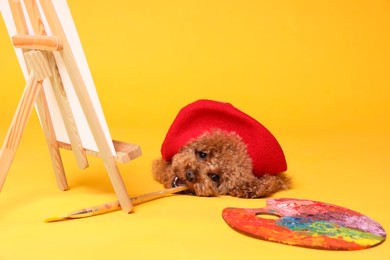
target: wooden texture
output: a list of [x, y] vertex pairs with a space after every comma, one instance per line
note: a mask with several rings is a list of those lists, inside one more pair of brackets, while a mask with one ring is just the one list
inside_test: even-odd
[[52, 76], [50, 67], [47, 60], [44, 55], [41, 51], [29, 51], [24, 54], [27, 66], [30, 70], [34, 72], [34, 76], [36, 80], [42, 82], [44, 79]]
[[[141, 149], [139, 145], [131, 144], [119, 141], [113, 140], [113, 142], [116, 152], [117, 155], [114, 157], [116, 162], [124, 164], [142, 155]], [[91, 156], [98, 157], [102, 157], [99, 152], [90, 150], [84, 148], [86, 154]], [[59, 147], [64, 149], [71, 150], [73, 149], [71, 145], [69, 144], [58, 141], [58, 143]]]
[[104, 135], [103, 129], [101, 125], [85, 85], [81, 74], [78, 69], [77, 64], [72, 52], [53, 5], [50, 0], [41, 0], [41, 6], [48, 22], [51, 26], [51, 30], [53, 34], [59, 37], [63, 45], [63, 49], [60, 53], [66, 67], [67, 67], [69, 75], [74, 87], [79, 100], [82, 100], [81, 105], [99, 150], [102, 159], [120, 203], [123, 211], [128, 213], [132, 211], [133, 207], [132, 203], [127, 191], [112, 154], [110, 148]]
[[113, 142], [116, 152], [116, 161], [120, 162], [121, 163], [126, 163], [142, 155], [142, 153], [141, 149], [139, 145], [131, 144], [119, 141], [113, 140]]
[[149, 201], [163, 197], [170, 194], [176, 193], [187, 190], [188, 188], [185, 186], [177, 186], [179, 187], [175, 187], [158, 191], [150, 193], [145, 194], [131, 198], [134, 205], [136, 205]]
[[22, 3], [18, 0], [9, 0], [9, 3], [13, 18], [15, 24], [16, 30], [18, 34], [24, 34], [24, 35], [28, 34], [28, 29], [21, 4]]
[[0, 153], [0, 190], [2, 189], [4, 182], [15, 155], [25, 128], [32, 111], [34, 103], [42, 87], [42, 85], [37, 81], [35, 77], [34, 72], [31, 72], [26, 84], [23, 94], [16, 111], [8, 131]]
[[33, 109], [34, 104], [42, 88], [42, 80], [51, 76], [49, 65], [41, 52], [37, 51], [31, 51], [24, 54], [27, 63], [31, 70], [28, 80], [21, 99], [15, 113], [0, 153], [0, 191], [5, 183], [6, 176], [14, 158], [26, 125]]
[[[66, 178], [62, 160], [59, 148], [56, 139], [55, 132], [46, 98], [44, 91], [41, 91], [37, 98], [36, 103], [37, 108], [39, 116], [42, 121], [42, 126], [46, 141], [48, 146], [50, 156], [52, 160], [52, 165], [59, 189], [64, 190], [68, 189], [68, 184]], [[13, 1], [9, 1], [12, 14], [17, 31], [17, 33], [22, 34], [27, 34], [28, 31], [22, 8], [20, 1]], [[35, 14], [40, 12], [29, 12], [29, 17], [34, 30], [41, 32], [41, 20], [39, 16], [35, 16]], [[30, 3], [33, 1], [25, 1], [25, 6], [31, 11], [33, 5]], [[27, 52], [23, 49], [23, 53]], [[54, 76], [53, 72], [50, 73]]]
[[84, 150], [74, 116], [70, 106], [69, 101], [62, 82], [53, 54], [48, 54], [48, 60], [50, 65], [53, 73], [53, 76], [50, 81], [53, 88], [53, 90], [64, 124], [67, 133], [69, 138], [70, 143], [72, 146], [74, 155], [79, 168], [84, 169], [88, 167], [88, 161]]
[[65, 173], [61, 156], [58, 143], [57, 143], [52, 121], [47, 102], [46, 97], [43, 91], [41, 91], [36, 102], [39, 116], [40, 118], [46, 142], [49, 148], [49, 152], [51, 159], [52, 165], [57, 183], [58, 188], [63, 191], [68, 189], [68, 185]]
[[37, 35], [35, 36], [18, 34], [12, 37], [12, 42], [14, 46], [14, 47], [18, 48], [29, 49], [45, 50], [54, 51], [58, 51], [62, 49], [62, 45], [61, 45], [59, 40], [57, 37], [47, 36], [41, 36]]
[[[52, 72], [53, 77], [50, 78], [50, 82], [60, 111], [71, 146], [77, 163], [80, 169], [84, 169], [88, 167], [88, 161], [84, 150], [82, 144], [81, 140], [74, 116], [70, 106], [68, 98], [62, 82], [54, 56], [52, 52], [45, 52]], [[31, 20], [33, 30], [36, 35], [43, 35], [43, 36], [47, 34], [37, 5], [36, 0], [24, 0], [27, 12]]]
[[[110, 202], [96, 206], [91, 207], [82, 209], [71, 213], [65, 216], [61, 217], [52, 217], [45, 220], [45, 222], [54, 222], [72, 219], [82, 218], [94, 216], [103, 214], [119, 210], [121, 207], [119, 201]], [[133, 205], [136, 205], [153, 200], [164, 197], [171, 194], [176, 193], [187, 190], [188, 188], [184, 186], [176, 187], [146, 194], [131, 198]]]

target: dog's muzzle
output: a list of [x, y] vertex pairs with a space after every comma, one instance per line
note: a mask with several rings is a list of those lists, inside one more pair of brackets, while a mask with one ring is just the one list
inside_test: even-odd
[[189, 169], [189, 170], [186, 171], [186, 180], [190, 182], [195, 182], [197, 178], [195, 173], [194, 171]]

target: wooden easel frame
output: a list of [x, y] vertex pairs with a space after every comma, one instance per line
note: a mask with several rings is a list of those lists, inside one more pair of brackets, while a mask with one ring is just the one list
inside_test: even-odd
[[[72, 149], [78, 165], [82, 169], [88, 167], [87, 155], [97, 156], [102, 159], [123, 211], [127, 213], [132, 211], [133, 206], [121, 176], [115, 162], [125, 163], [141, 155], [141, 151], [139, 146], [117, 141], [113, 141], [117, 156], [113, 156], [90, 97], [63, 28], [51, 0], [40, 0], [40, 5], [52, 32], [53, 36], [47, 36], [36, 0], [24, 0], [25, 7], [29, 16], [25, 18], [20, 0], [8, 0], [18, 35], [13, 36], [12, 41], [15, 47], [22, 48], [30, 75], [2, 148], [0, 152], [0, 190], [1, 190], [13, 160], [25, 127], [33, 109], [34, 102], [36, 102], [37, 110], [49, 149], [52, 163], [59, 189], [66, 190], [68, 186], [59, 148]], [[54, 51], [59, 52], [66, 68], [99, 151], [97, 152], [83, 148], [78, 131], [61, 78], [54, 55]], [[45, 78], [50, 80], [70, 142], [69, 144], [57, 141], [42, 83]], [[29, 18], [35, 35], [29, 35], [25, 19]], [[40, 77], [35, 76], [41, 71]], [[34, 59], [30, 57], [39, 57]]]

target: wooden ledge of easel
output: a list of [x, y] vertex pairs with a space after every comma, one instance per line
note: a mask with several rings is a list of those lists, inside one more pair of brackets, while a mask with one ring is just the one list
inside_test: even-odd
[[[117, 155], [114, 157], [116, 162], [124, 164], [142, 155], [142, 153], [141, 149], [139, 145], [131, 144], [119, 141], [113, 140], [114, 147]], [[58, 143], [59, 147], [64, 149], [71, 150], [72, 150], [72, 146], [69, 144], [58, 141]], [[92, 156], [96, 157], [100, 157], [99, 152], [94, 151], [87, 149], [84, 148], [86, 154]]]

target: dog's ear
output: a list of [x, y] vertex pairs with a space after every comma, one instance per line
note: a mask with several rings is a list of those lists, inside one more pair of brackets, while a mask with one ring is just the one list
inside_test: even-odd
[[171, 180], [172, 182], [171, 163], [166, 161], [161, 158], [154, 161], [153, 160], [152, 168], [152, 172], [155, 179], [163, 184], [167, 187], [169, 187]]

